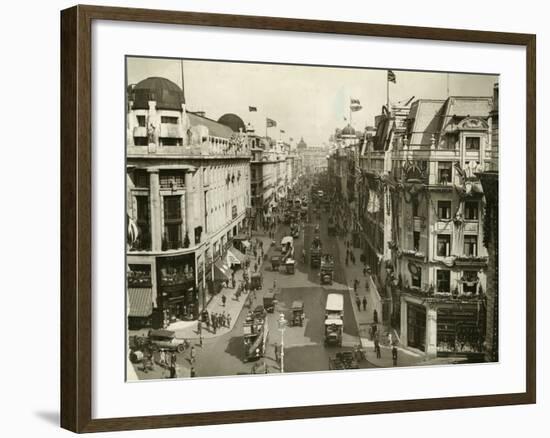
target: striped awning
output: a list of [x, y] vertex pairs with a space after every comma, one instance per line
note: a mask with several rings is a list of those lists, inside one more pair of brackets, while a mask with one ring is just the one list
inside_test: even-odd
[[236, 248], [232, 247], [232, 248], [228, 249], [227, 256], [227, 260], [228, 264], [242, 264], [246, 260], [246, 256]]
[[128, 301], [129, 307], [128, 316], [133, 317], [147, 317], [151, 315], [153, 310], [152, 295], [152, 288], [128, 288]]

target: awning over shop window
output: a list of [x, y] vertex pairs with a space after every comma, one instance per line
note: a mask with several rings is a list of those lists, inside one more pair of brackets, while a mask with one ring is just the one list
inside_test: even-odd
[[223, 259], [218, 259], [214, 264], [214, 276], [215, 280], [219, 280], [223, 281], [229, 279], [231, 275], [231, 270], [229, 266], [225, 263]]
[[128, 299], [129, 309], [128, 316], [133, 317], [147, 317], [151, 315], [153, 310], [152, 297], [152, 288], [128, 288]]
[[243, 264], [246, 259], [246, 256], [241, 252], [237, 249], [233, 247], [228, 250], [227, 255], [227, 260], [228, 264]]

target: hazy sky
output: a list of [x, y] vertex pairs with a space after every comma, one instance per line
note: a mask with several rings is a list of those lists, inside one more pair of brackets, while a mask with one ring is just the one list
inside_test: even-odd
[[[318, 146], [326, 142], [335, 129], [346, 125], [345, 117], [349, 120], [349, 108], [350, 98], [359, 99], [364, 109], [352, 114], [352, 124], [357, 130], [374, 124], [374, 116], [381, 112], [381, 108], [386, 102], [386, 70], [294, 66], [208, 61], [193, 61], [183, 60], [183, 71], [187, 106], [189, 111], [205, 111], [207, 117], [217, 120], [224, 113], [236, 113], [247, 123], [251, 122], [258, 134], [265, 135], [265, 117], [277, 120], [277, 128], [269, 128], [269, 136], [286, 140], [292, 137], [296, 143], [302, 136], [309, 146]], [[447, 98], [447, 81], [451, 96], [491, 96], [494, 84], [499, 77], [490, 75], [430, 73], [394, 70], [397, 84], [390, 83], [390, 102], [406, 101], [411, 97], [441, 99]], [[132, 84], [151, 76], [162, 76], [182, 86], [182, 64], [178, 59], [128, 58], [128, 83]], [[248, 106], [257, 106], [257, 112], [249, 112]], [[280, 134], [279, 129], [285, 130], [285, 134]]]

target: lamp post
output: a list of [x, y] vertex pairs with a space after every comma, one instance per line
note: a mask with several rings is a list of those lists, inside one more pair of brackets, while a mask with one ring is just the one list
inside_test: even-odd
[[287, 320], [282, 312], [279, 317], [278, 323], [278, 327], [281, 333], [281, 351], [280, 355], [281, 365], [280, 370], [281, 368], [281, 373], [284, 373], [284, 332], [286, 328], [287, 324]]

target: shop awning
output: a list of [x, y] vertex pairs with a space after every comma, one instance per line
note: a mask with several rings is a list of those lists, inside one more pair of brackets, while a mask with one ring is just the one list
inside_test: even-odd
[[229, 266], [225, 263], [223, 259], [218, 259], [214, 264], [214, 279], [223, 281], [229, 279], [231, 275], [231, 271]]
[[128, 288], [128, 299], [129, 307], [128, 316], [133, 317], [147, 317], [151, 315], [153, 310], [152, 297], [152, 288]]
[[246, 261], [246, 256], [236, 248], [233, 247], [228, 250], [227, 255], [227, 262], [229, 262], [229, 264], [242, 264]]

